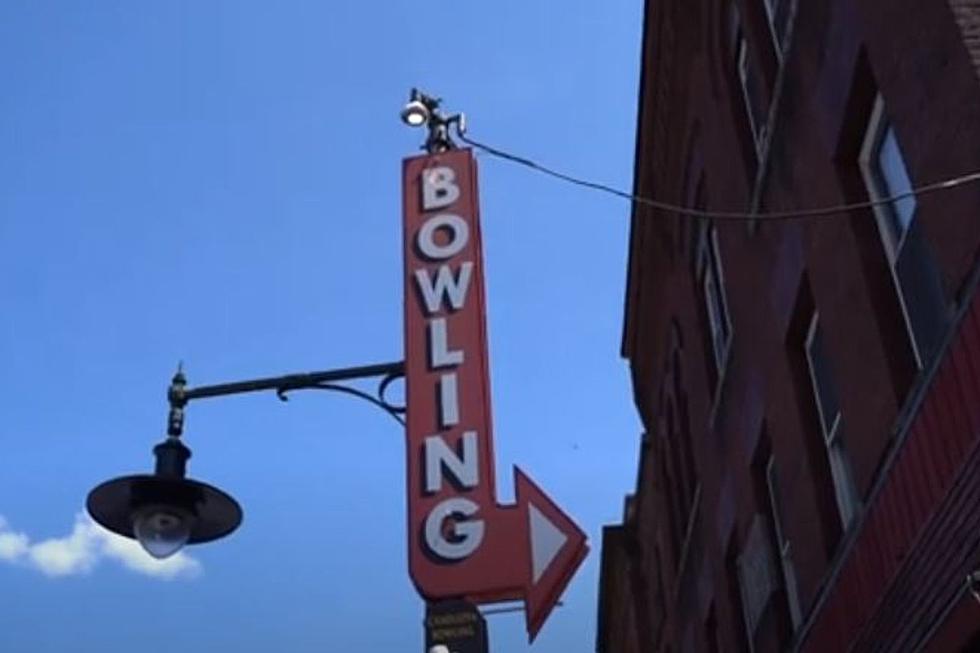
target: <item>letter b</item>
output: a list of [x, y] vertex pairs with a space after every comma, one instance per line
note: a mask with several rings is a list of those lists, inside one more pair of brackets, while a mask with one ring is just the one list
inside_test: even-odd
[[459, 198], [460, 190], [455, 181], [455, 173], [452, 168], [443, 166], [422, 170], [422, 190], [423, 210], [429, 211], [450, 206]]

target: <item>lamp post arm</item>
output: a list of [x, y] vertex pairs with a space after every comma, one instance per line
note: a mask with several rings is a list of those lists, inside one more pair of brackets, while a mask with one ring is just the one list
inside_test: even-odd
[[[393, 381], [404, 376], [404, 361], [394, 362], [305, 373], [300, 373], [188, 388], [186, 384], [186, 378], [181, 369], [176, 373], [168, 390], [170, 409], [168, 420], [168, 436], [180, 437], [183, 430], [184, 408], [188, 402], [192, 400], [274, 390], [281, 400], [286, 401], [288, 391], [312, 389], [337, 391], [364, 399], [385, 411], [400, 423], [404, 424], [405, 407], [392, 404], [385, 397], [386, 390]], [[373, 377], [382, 377], [375, 396], [353, 387], [343, 385], [342, 382]]]
[[380, 377], [398, 378], [404, 375], [404, 362], [389, 363], [305, 373], [301, 373], [189, 388], [180, 391], [185, 403], [191, 400], [263, 391], [274, 390], [280, 393], [302, 389], [311, 389], [326, 383], [333, 383], [363, 378]]

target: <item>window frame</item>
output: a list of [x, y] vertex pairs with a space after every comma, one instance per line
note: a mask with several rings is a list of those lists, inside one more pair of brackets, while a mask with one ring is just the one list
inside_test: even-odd
[[[804, 344], [804, 352], [809, 374], [811, 388], [818, 415], [831, 473], [838, 513], [844, 532], [848, 529], [858, 511], [859, 503], [850, 465], [840, 434], [840, 425], [842, 417], [842, 409], [838, 402], [836, 414], [829, 426], [826, 417], [823, 413], [823, 403], [812, 352], [812, 344], [820, 324], [820, 311], [814, 310], [810, 319]], [[826, 351], [821, 351], [822, 356], [826, 357]]]
[[[700, 225], [695, 269], [698, 295], [704, 306], [711, 349], [709, 353], [715, 372], [714, 404], [717, 405], [731, 355], [734, 332], [728, 300], [717, 230], [714, 225], [705, 222]], [[716, 337], [716, 327], [724, 329], [724, 338], [720, 339]], [[722, 312], [722, 317], [716, 314], [716, 303]], [[709, 285], [715, 289], [716, 297], [709, 291]]]
[[804, 351], [813, 393], [818, 413], [825, 444], [829, 447], [836, 438], [841, 416], [841, 409], [838, 402], [836, 413], [829, 424], [827, 417], [824, 413], [823, 401], [820, 395], [820, 384], [817, 378], [816, 369], [813, 357], [812, 348], [819, 325], [820, 312], [815, 310], [810, 318], [804, 343]]
[[766, 462], [764, 471], [768, 496], [768, 505], [780, 554], [784, 553], [788, 549], [789, 541], [785, 534], [782, 522], [782, 513], [778, 497], [778, 481], [776, 477], [775, 463], [775, 459], [774, 455], [770, 454]]
[[775, 456], [771, 452], [766, 460], [764, 473], [768, 497], [768, 506], [770, 514], [770, 518], [776, 538], [777, 552], [779, 556], [783, 582], [783, 587], [788, 605], [792, 628], [795, 633], [802, 622], [802, 612], [800, 604], [799, 592], [795, 569], [792, 559], [792, 551], [791, 544], [783, 529], [783, 517], [779, 497], [778, 479]]
[[[742, 614], [751, 653], [756, 650], [756, 638], [765, 615], [779, 589], [779, 571], [777, 567], [777, 552], [771, 549], [768, 520], [764, 514], [756, 512], [753, 515], [740, 547], [736, 565], [738, 570], [738, 577], [742, 608]], [[759, 580], [760, 569], [767, 583], [761, 586], [753, 581]], [[759, 601], [758, 593], [760, 586], [766, 593]]]
[[[894, 130], [894, 126], [885, 110], [883, 95], [878, 93], [866, 129], [859, 156], [859, 164], [866, 187], [872, 200], [879, 201], [890, 196], [891, 192], [882, 174], [878, 163], [886, 132], [890, 129]], [[914, 205], [908, 224], [896, 235], [899, 221], [894, 204], [876, 204], [873, 209], [890, 262], [893, 266], [899, 257], [912, 224], [917, 217], [918, 203], [915, 197], [910, 197]], [[911, 176], [899, 143], [896, 138], [903, 170], [911, 185]]]
[[[765, 11], [777, 58], [777, 62], [781, 67], [783, 63], [783, 51], [784, 45], [783, 40], [788, 39], [788, 32], [789, 14], [792, 10], [792, 5], [795, 0], [763, 0]], [[784, 34], [780, 36], [777, 24], [778, 12], [781, 7], [786, 7], [782, 10], [787, 13], [781, 19], [787, 24], [782, 26]]]
[[[911, 197], [914, 204], [911, 217], [900, 233], [896, 233], [899, 223], [895, 207], [890, 204], [875, 204], [873, 210], [880, 237], [886, 252], [890, 273], [897, 293], [902, 314], [917, 369], [923, 369], [924, 362], [901, 280], [898, 275], [897, 266], [908, 236], [916, 220], [919, 206], [916, 197]], [[858, 162], [865, 185], [871, 199], [878, 202], [889, 196], [890, 192], [885, 181], [879, 171], [878, 159], [886, 131], [895, 128], [886, 112], [883, 94], [878, 93], [869, 119], [860, 151]], [[896, 137], [902, 165], [912, 187], [912, 178]]]
[[744, 647], [739, 647], [740, 652], [748, 648], [750, 653], [754, 653], [754, 643], [749, 631], [749, 625], [744, 597], [740, 560], [743, 552], [738, 537], [738, 528], [733, 528], [734, 524], [730, 524], [724, 539], [726, 543], [724, 550], [725, 589], [729, 606], [729, 625], [736, 642], [744, 642]]
[[741, 91], [742, 101], [752, 139], [753, 151], [756, 163], [761, 161], [767, 138], [769, 110], [771, 106], [771, 98], [761, 112], [762, 116], [757, 121], [753, 108], [750, 78], [757, 83], [758, 69], [753, 67], [754, 59], [744, 27], [742, 15], [735, 0], [728, 0], [729, 8], [729, 56], [733, 57], [735, 71]]
[[[750, 87], [750, 76], [754, 77], [759, 72], [752, 70], [749, 43], [739, 22], [735, 38], [736, 66], [745, 110], [752, 135], [755, 155], [757, 159], [761, 158], [765, 143], [768, 129], [767, 117], [762, 120], [763, 124], [759, 125], [755, 114]], [[768, 106], [764, 112], [768, 117]]]

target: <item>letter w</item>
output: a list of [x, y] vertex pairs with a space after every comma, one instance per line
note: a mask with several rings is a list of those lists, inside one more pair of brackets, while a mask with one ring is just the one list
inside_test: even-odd
[[445, 297], [449, 299], [449, 303], [453, 310], [461, 309], [465, 301], [473, 266], [472, 262], [463, 262], [456, 277], [454, 279], [448, 265], [439, 266], [435, 281], [432, 280], [427, 269], [420, 269], [415, 271], [416, 280], [425, 302], [429, 315], [439, 311]]

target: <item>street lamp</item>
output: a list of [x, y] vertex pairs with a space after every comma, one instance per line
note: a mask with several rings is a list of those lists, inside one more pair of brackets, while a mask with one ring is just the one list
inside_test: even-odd
[[[208, 542], [230, 535], [242, 522], [242, 508], [229, 494], [209, 484], [186, 477], [186, 464], [192, 453], [182, 440], [185, 405], [191, 400], [275, 389], [280, 399], [285, 400], [288, 392], [301, 389], [317, 389], [341, 392], [365, 399], [383, 410], [404, 425], [405, 407], [392, 405], [384, 396], [391, 382], [404, 376], [404, 362], [384, 364], [258, 379], [187, 389], [187, 381], [181, 369], [175, 375], [167, 392], [170, 407], [166, 440], [154, 447], [155, 473], [123, 476], [101, 483], [88, 494], [86, 508], [94, 520], [112, 532], [137, 541], [153, 558], [164, 559], [175, 554], [185, 545]], [[449, 136], [449, 129], [454, 123], [461, 134], [466, 127], [463, 114], [445, 115], [439, 108], [441, 100], [412, 88], [409, 100], [401, 112], [403, 123], [415, 127], [427, 126], [429, 133], [424, 148], [431, 153], [443, 152], [455, 148]], [[374, 396], [341, 382], [380, 376], [381, 381]]]
[[111, 531], [137, 540], [152, 557], [163, 559], [175, 554], [186, 544], [197, 544], [217, 539], [233, 532], [242, 521], [242, 510], [233, 498], [216, 487], [185, 477], [186, 460], [190, 457], [190, 450], [176, 437], [168, 437], [166, 441], [153, 448], [156, 459], [156, 473], [152, 475], [130, 475], [110, 480], [93, 489], [88, 497], [87, 508], [93, 519]]
[[406, 104], [401, 113], [402, 121], [407, 125], [413, 127], [420, 127], [429, 121], [431, 114], [429, 107], [418, 97], [420, 95], [418, 91], [413, 89], [412, 95], [409, 102]]
[[464, 133], [466, 128], [465, 116], [461, 113], [447, 116], [440, 109], [441, 99], [428, 95], [416, 88], [412, 88], [408, 101], [400, 113], [403, 122], [410, 127], [419, 127], [426, 126], [429, 131], [428, 137], [423, 147], [430, 153], [438, 153], [453, 149], [455, 146], [449, 135], [449, 127], [455, 123], [460, 134]]
[[[154, 558], [163, 559], [176, 554], [184, 545], [209, 542], [231, 534], [242, 522], [242, 508], [230, 495], [211, 485], [186, 477], [186, 464], [192, 453], [181, 441], [185, 406], [190, 400], [272, 390], [285, 402], [289, 392], [306, 388], [341, 392], [369, 401], [403, 424], [404, 407], [392, 404], [386, 398], [386, 390], [393, 381], [405, 375], [402, 361], [384, 364], [257, 379], [188, 389], [182, 369], [176, 373], [168, 390], [169, 414], [166, 440], [154, 447], [155, 473], [123, 476], [102, 483], [89, 493], [86, 504], [88, 512], [95, 521], [112, 532], [137, 541]], [[381, 376], [381, 381], [374, 396], [342, 382], [346, 381]]]

